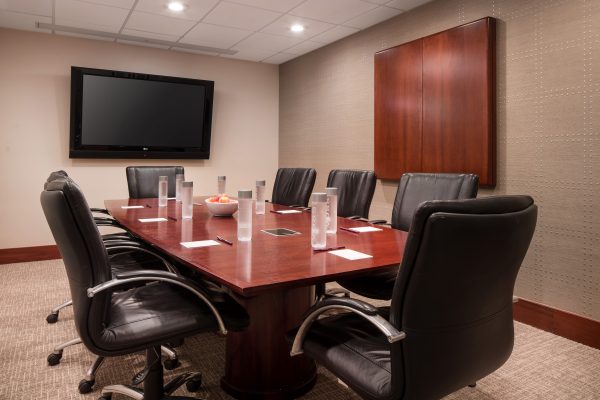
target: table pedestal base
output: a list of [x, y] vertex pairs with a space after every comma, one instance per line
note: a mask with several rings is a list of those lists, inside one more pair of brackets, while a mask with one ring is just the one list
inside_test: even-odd
[[304, 356], [289, 357], [290, 346], [285, 339], [285, 334], [290, 330], [299, 326], [305, 312], [314, 302], [314, 287], [303, 287], [270, 292], [254, 297], [237, 299], [243, 304], [250, 316], [250, 326], [242, 332], [229, 332], [227, 336], [225, 376], [221, 379], [221, 387], [229, 394], [238, 399], [289, 399], [301, 396], [312, 388], [316, 379], [316, 367], [313, 361]]

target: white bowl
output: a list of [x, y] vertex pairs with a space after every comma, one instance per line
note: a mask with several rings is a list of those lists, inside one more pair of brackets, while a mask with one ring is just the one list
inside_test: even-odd
[[231, 216], [237, 211], [238, 207], [238, 201], [236, 200], [230, 199], [228, 203], [208, 202], [209, 199], [205, 199], [205, 203], [209, 211], [215, 216]]

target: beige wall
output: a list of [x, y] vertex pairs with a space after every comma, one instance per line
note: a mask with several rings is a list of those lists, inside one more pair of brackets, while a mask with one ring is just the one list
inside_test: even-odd
[[[43, 184], [51, 170], [64, 169], [79, 183], [92, 206], [102, 206], [105, 198], [126, 198], [128, 194], [124, 168], [128, 165], [184, 165], [187, 178], [195, 182], [195, 194], [209, 194], [216, 191], [216, 177], [223, 174], [228, 176], [228, 191], [232, 193], [240, 188], [253, 188], [256, 179], [266, 179], [271, 186], [275, 176], [278, 160], [278, 66], [256, 63], [92, 40], [0, 29], [0, 203], [0, 248], [8, 248], [52, 244], [53, 240], [42, 213], [38, 198]], [[215, 97], [210, 160], [149, 160], [116, 160], [68, 159], [70, 87], [70, 65], [150, 73], [211, 80], [215, 80]]]
[[[498, 184], [495, 190], [481, 190], [479, 194], [531, 194], [539, 205], [539, 217], [536, 234], [519, 276], [516, 291], [519, 296], [600, 320], [600, 138], [600, 2], [580, 0], [509, 0], [440, 0], [426, 5], [280, 66], [280, 166], [313, 166], [319, 171], [315, 188], [324, 188], [329, 170], [336, 168], [356, 168], [373, 169], [373, 56], [375, 52], [486, 16], [498, 17], [497, 52], [497, 128]], [[397, 185], [395, 181], [379, 182], [371, 209], [371, 217], [389, 219]]]

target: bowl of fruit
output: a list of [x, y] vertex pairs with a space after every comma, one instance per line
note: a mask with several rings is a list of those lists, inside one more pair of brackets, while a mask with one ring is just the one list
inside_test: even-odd
[[230, 198], [227, 194], [222, 194], [224, 195], [214, 196], [206, 199], [205, 203], [209, 211], [215, 216], [231, 216], [237, 211], [238, 207], [238, 201]]

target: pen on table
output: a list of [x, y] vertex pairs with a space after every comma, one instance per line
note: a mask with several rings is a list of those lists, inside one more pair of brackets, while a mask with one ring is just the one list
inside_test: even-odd
[[346, 231], [354, 234], [358, 234], [359, 232], [354, 231], [351, 229], [343, 227], [338, 227], [338, 229]]
[[323, 252], [335, 250], [343, 249], [346, 247], [344, 246], [336, 246], [338, 247], [333, 247], [322, 249], [313, 249], [313, 252]]
[[171, 217], [172, 216], [167, 216], [168, 219], [175, 221], [177, 221], [177, 218]]
[[146, 204], [145, 207], [148, 208], [153, 208], [148, 204]]
[[280, 214], [279, 211], [274, 210], [270, 210], [271, 214], [272, 213]]
[[230, 241], [223, 238], [219, 236], [216, 237], [217, 240], [227, 244], [229, 245], [233, 245], [234, 244]]

